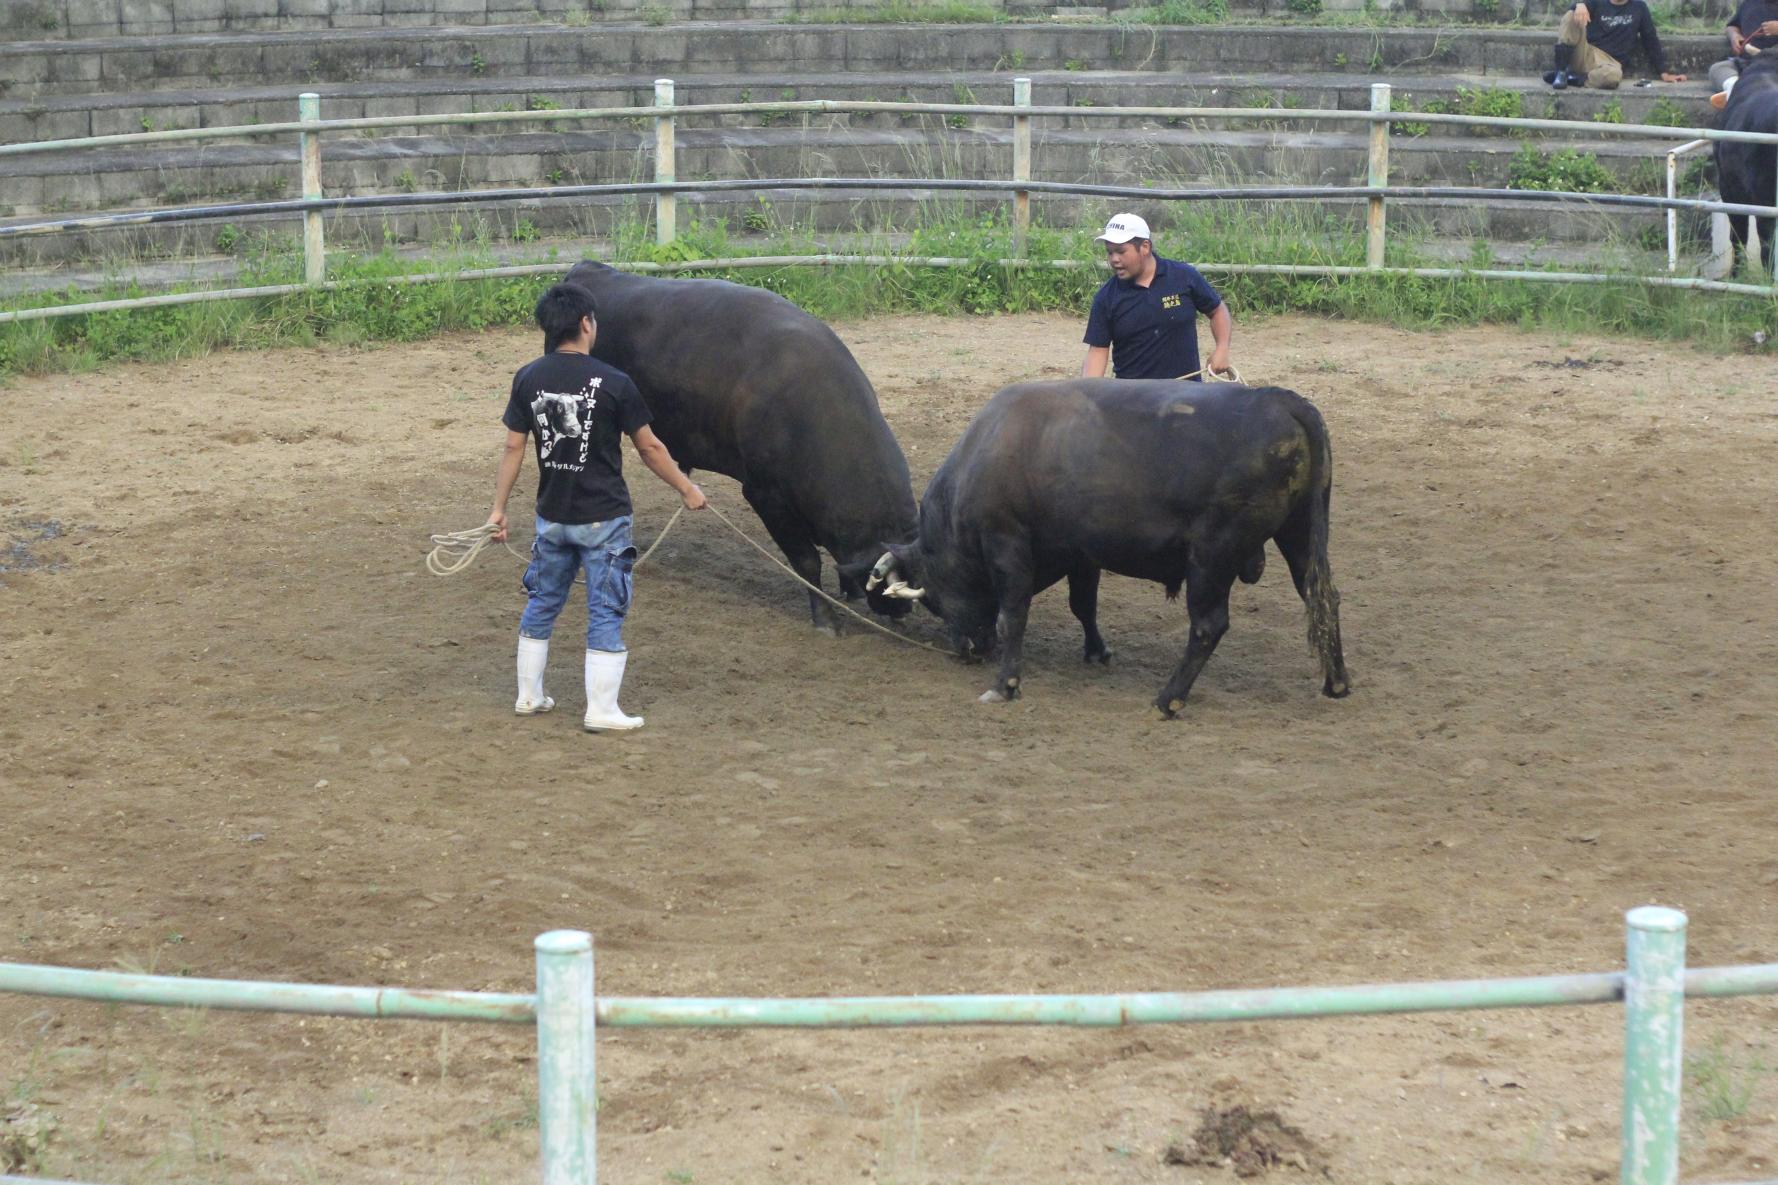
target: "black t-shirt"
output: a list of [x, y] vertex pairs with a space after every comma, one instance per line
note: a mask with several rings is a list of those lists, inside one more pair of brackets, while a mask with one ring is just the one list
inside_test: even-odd
[[1588, 5], [1590, 17], [1586, 30], [1586, 40], [1593, 46], [1614, 58], [1621, 65], [1628, 65], [1635, 47], [1640, 43], [1646, 55], [1650, 69], [1657, 74], [1665, 71], [1664, 54], [1652, 17], [1645, 0], [1629, 0], [1622, 5], [1609, 0], [1593, 0]]
[[1111, 347], [1114, 373], [1120, 379], [1178, 378], [1200, 370], [1196, 318], [1198, 313], [1209, 314], [1222, 304], [1222, 299], [1196, 269], [1184, 263], [1156, 257], [1156, 270], [1148, 288], [1114, 277], [1101, 286], [1092, 303], [1084, 341], [1089, 347]]
[[1753, 37], [1749, 35], [1767, 20], [1778, 20], [1778, 0], [1742, 0], [1734, 14], [1726, 24], [1736, 27], [1757, 48], [1764, 51], [1778, 46], [1778, 35]]
[[597, 522], [631, 514], [631, 502], [621, 469], [621, 436], [636, 433], [653, 418], [637, 388], [624, 372], [582, 353], [554, 352], [532, 362], [516, 372], [503, 422], [509, 430], [533, 435], [540, 469], [536, 512], [541, 518], [569, 525]]

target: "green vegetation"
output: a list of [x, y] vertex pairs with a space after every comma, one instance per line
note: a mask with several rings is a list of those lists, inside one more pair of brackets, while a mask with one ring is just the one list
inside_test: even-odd
[[1594, 193], [1616, 191], [1619, 187], [1616, 177], [1591, 154], [1567, 148], [1546, 154], [1528, 143], [1510, 161], [1508, 189]]
[[801, 20], [812, 23], [938, 23], [981, 24], [1000, 23], [1005, 15], [998, 10], [969, 0], [886, 0], [863, 8], [839, 8], [820, 10], [804, 14]]
[[1620, 124], [1626, 122], [1620, 101], [1614, 96], [1599, 109], [1592, 117], [1593, 122]]
[[1643, 122], [1653, 125], [1681, 128], [1693, 126], [1693, 121], [1684, 108], [1669, 98], [1663, 97], [1656, 100]]
[[[1163, 0], [1160, 4], [1150, 7], [1129, 9], [1119, 14], [1121, 21], [1150, 25], [1195, 25], [1219, 23], [1229, 20], [1230, 16], [1227, 0]], [[1319, 6], [1320, 0], [1291, 0], [1291, 4], [1312, 2]]]
[[[1497, 87], [1479, 88], [1459, 87], [1453, 99], [1434, 98], [1416, 105], [1410, 100], [1399, 109], [1405, 113], [1452, 114], [1496, 118], [1526, 118], [1522, 96], [1516, 92]], [[1427, 136], [1434, 125], [1428, 121], [1403, 120], [1390, 123], [1393, 132], [1411, 137]], [[1517, 130], [1478, 126], [1466, 129], [1474, 135], [1495, 136], [1524, 134]], [[1457, 132], [1458, 127], [1450, 127], [1448, 131]]]
[[1687, 1096], [1687, 1111], [1697, 1118], [1712, 1122], [1731, 1122], [1744, 1116], [1767, 1079], [1778, 1073], [1778, 1067], [1769, 1060], [1769, 1052], [1762, 1048], [1731, 1050], [1720, 1034], [1704, 1047], [1687, 1052], [1684, 1064], [1684, 1084]]
[[[393, 282], [401, 273], [466, 271], [495, 263], [474, 241], [430, 258], [400, 258], [391, 252], [330, 258], [329, 278], [351, 282], [341, 289], [0, 324], [0, 374], [88, 370], [111, 360], [190, 357], [218, 349], [416, 340], [444, 331], [527, 324], [543, 278], [529, 277], [405, 284]], [[1778, 300], [1644, 287], [1638, 284], [1580, 285], [1388, 276], [1343, 278], [1220, 274], [1211, 272], [1220, 289], [1244, 315], [1291, 311], [1418, 328], [1485, 323], [1692, 341], [1704, 347], [1744, 347], [1749, 327], [1778, 325]], [[1013, 256], [1012, 233], [1003, 216], [979, 217], [936, 203], [902, 244], [869, 243], [871, 253], [960, 258], [968, 263], [948, 269], [909, 265], [734, 269], [705, 274], [772, 289], [827, 320], [894, 312], [987, 314], [1047, 310], [1083, 311], [1103, 276], [1089, 230], [1031, 229], [1028, 257], [1079, 261], [1077, 269], [1008, 267], [998, 261]], [[1171, 253], [1205, 262], [1358, 265], [1364, 258], [1362, 231], [1314, 207], [1240, 208], [1192, 204], [1175, 207], [1159, 230]], [[637, 216], [611, 230], [615, 257], [621, 261], [669, 262], [760, 254], [814, 254], [824, 249], [811, 235], [787, 228], [764, 206], [741, 217], [748, 230], [770, 231], [769, 237], [734, 242], [724, 222], [693, 221], [673, 245], [655, 246], [649, 221]], [[238, 286], [288, 284], [300, 280], [302, 264], [293, 240], [261, 238], [246, 250]], [[1534, 162], [1544, 188], [1580, 188], [1585, 168], [1527, 147], [1519, 158]], [[29, 307], [146, 295], [139, 285], [118, 283], [98, 292], [40, 293], [13, 303]], [[1390, 241], [1390, 265], [1423, 266], [1435, 262], [1404, 238]]]

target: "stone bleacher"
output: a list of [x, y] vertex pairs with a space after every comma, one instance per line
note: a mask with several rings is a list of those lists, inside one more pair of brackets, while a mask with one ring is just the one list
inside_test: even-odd
[[[1537, 77], [1549, 59], [1549, 29], [1240, 25], [1169, 27], [1055, 20], [968, 26], [796, 23], [752, 19], [628, 21], [483, 0], [459, 22], [441, 2], [406, 14], [407, 0], [355, 0], [363, 5], [276, 0], [284, 27], [188, 32], [217, 7], [177, 0], [8, 0], [8, 28], [44, 34], [0, 42], [0, 142], [294, 119], [298, 92], [318, 91], [328, 118], [535, 109], [539, 122], [478, 129], [433, 128], [325, 138], [323, 175], [329, 195], [630, 180], [653, 175], [646, 121], [548, 125], [548, 108], [648, 105], [656, 77], [674, 78], [682, 103], [804, 98], [1010, 102], [1012, 77], [1031, 77], [1034, 103], [1079, 108], [1083, 114], [1034, 121], [1034, 175], [1039, 180], [1153, 184], [1355, 183], [1365, 175], [1365, 127], [1293, 120], [1293, 109], [1368, 107], [1372, 83], [1391, 82], [1397, 111], [1458, 102], [1464, 90], [1519, 105], [1527, 116], [1709, 125], [1706, 84], [1550, 92]], [[683, 120], [679, 134], [678, 177], [1007, 175], [1011, 132], [1006, 119], [822, 115]], [[0, 220], [297, 194], [294, 136], [0, 157]], [[497, 239], [516, 230], [597, 235], [637, 201], [499, 203], [469, 211], [421, 210], [333, 218], [333, 242], [426, 241], [453, 222], [478, 221]], [[1405, 184], [1502, 185], [1522, 139], [1436, 128], [1392, 141], [1392, 180]], [[1602, 215], [1521, 204], [1448, 203], [1391, 216], [1439, 235], [1581, 243], [1598, 237]], [[45, 266], [95, 256], [213, 250], [218, 224], [89, 232], [3, 244], [13, 266]], [[910, 189], [859, 200], [841, 195], [766, 195], [777, 211], [825, 230], [852, 229], [864, 213], [894, 219], [923, 195]], [[1593, 138], [1574, 143], [1631, 183], [1647, 185], [1666, 147], [1687, 137], [1681, 127], [1667, 140]], [[1088, 117], [1089, 106], [1190, 105], [1271, 108], [1265, 123]], [[1669, 60], [1698, 78], [1721, 49], [1717, 36], [1669, 36]], [[726, 214], [737, 230], [759, 202], [748, 194], [682, 199], [682, 218]], [[1039, 219], [1076, 221], [1082, 202], [1041, 198]], [[139, 28], [125, 14], [148, 12], [169, 31], [76, 36], [96, 30]], [[1657, 224], [1657, 214], [1614, 212], [1611, 224], [1632, 230]], [[251, 5], [228, 1], [232, 29], [254, 17]], [[481, 24], [524, 14], [529, 24]]]

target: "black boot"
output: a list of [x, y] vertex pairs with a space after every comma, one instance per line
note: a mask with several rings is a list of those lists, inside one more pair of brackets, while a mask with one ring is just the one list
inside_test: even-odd
[[1558, 43], [1554, 48], [1555, 70], [1549, 79], [1551, 87], [1558, 90], [1565, 89], [1570, 82], [1569, 68], [1572, 63], [1574, 52], [1574, 46]]

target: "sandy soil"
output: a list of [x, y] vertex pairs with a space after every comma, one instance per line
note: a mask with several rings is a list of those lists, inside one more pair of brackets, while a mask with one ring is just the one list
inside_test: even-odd
[[[1184, 645], [1185, 615], [1153, 586], [1107, 577], [1101, 617], [1117, 663], [1087, 670], [1060, 591], [1034, 610], [1022, 702], [977, 706], [988, 673], [859, 630], [833, 641], [809, 630], [802, 595], [710, 517], [685, 521], [639, 578], [626, 705], [650, 723], [631, 739], [582, 735], [574, 625], [551, 659], [554, 717], [510, 715], [518, 564], [498, 551], [451, 580], [421, 568], [427, 532], [476, 526], [486, 510], [507, 377], [537, 346], [532, 333], [487, 333], [398, 348], [243, 354], [19, 382], [0, 392], [0, 959], [236, 977], [526, 990], [535, 933], [564, 925], [597, 933], [601, 990], [621, 994], [792, 994], [1189, 989], [1603, 970], [1621, 963], [1621, 912], [1652, 900], [1690, 910], [1693, 965], [1778, 960], [1778, 827], [1771, 805], [1778, 684], [1771, 508], [1778, 493], [1778, 374], [1767, 360], [1494, 330], [1420, 334], [1288, 317], [1241, 325], [1236, 363], [1315, 398], [1331, 423], [1336, 461], [1333, 552], [1355, 694], [1323, 700], [1283, 564], [1236, 594], [1235, 623], [1179, 722], [1160, 723], [1146, 705]], [[1616, 1173], [1620, 1012], [1602, 1008], [1180, 1029], [789, 1034], [624, 1031], [600, 1039], [604, 1179], [621, 1182], [1230, 1182], [1234, 1167], [1185, 1161], [1205, 1108], [1272, 1110], [1297, 1131], [1271, 1178], [1416, 1183], [1612, 1180]], [[534, 1055], [529, 1030], [174, 1012], [0, 997], [0, 1118], [20, 1099], [59, 1124], [38, 1172], [105, 1182], [522, 1181], [535, 1171]], [[897, 318], [840, 326], [874, 380], [921, 483], [993, 388], [1077, 365], [1077, 321], [1032, 315], [988, 320]], [[1693, 1005], [1686, 1172], [1693, 1180], [1769, 1176], [1778, 1157], [1777, 1001]], [[665, 522], [673, 497], [635, 468], [641, 539]], [[711, 494], [756, 529], [732, 482], [711, 480]]]

